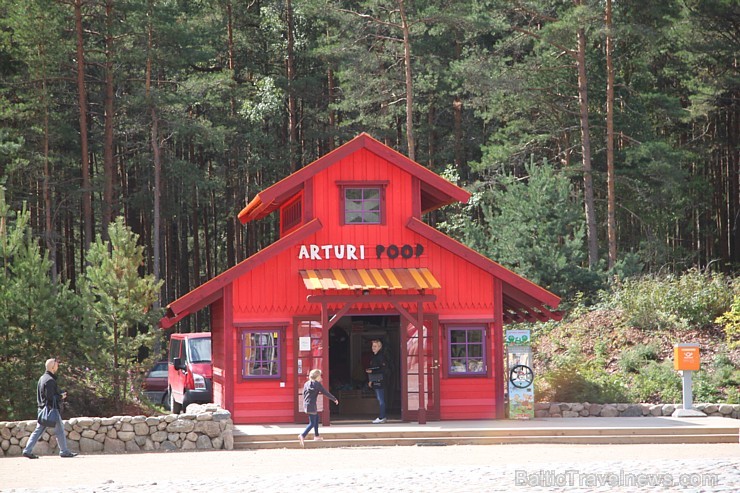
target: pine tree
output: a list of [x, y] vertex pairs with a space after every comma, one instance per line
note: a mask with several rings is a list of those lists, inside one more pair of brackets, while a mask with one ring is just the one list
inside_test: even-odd
[[[137, 244], [139, 237], [130, 230], [119, 216], [109, 227], [108, 234], [109, 240], [103, 240], [100, 234], [88, 253], [89, 266], [85, 270], [84, 292], [90, 305], [90, 310], [97, 326], [102, 348], [100, 367], [107, 369], [112, 378], [112, 397], [119, 406], [127, 397], [129, 385], [135, 381], [141, 354], [146, 353], [153, 347], [155, 338], [159, 335], [156, 323], [161, 316], [161, 311], [151, 309], [157, 298], [161, 282], [154, 279], [152, 275], [141, 275], [139, 271], [143, 265], [143, 247]], [[146, 368], [150, 360], [144, 362]]]
[[0, 186], [0, 375], [0, 420], [11, 419], [30, 419], [34, 417], [36, 408], [35, 391], [36, 382], [43, 369], [44, 360], [53, 357], [61, 358], [69, 369], [83, 364], [90, 349], [90, 340], [85, 333], [82, 322], [83, 312], [79, 297], [65, 284], [51, 282], [52, 264], [47, 255], [42, 253], [29, 228], [30, 214], [25, 207], [19, 211], [12, 211], [5, 201], [4, 189]]
[[579, 204], [580, 198], [568, 177], [545, 161], [539, 165], [532, 162], [526, 165], [524, 176], [504, 175], [482, 188], [481, 221], [476, 223], [469, 221], [464, 229], [468, 245], [530, 280], [562, 296], [573, 294], [578, 291], [593, 291], [599, 284], [599, 275], [588, 267], [584, 250], [585, 226]]

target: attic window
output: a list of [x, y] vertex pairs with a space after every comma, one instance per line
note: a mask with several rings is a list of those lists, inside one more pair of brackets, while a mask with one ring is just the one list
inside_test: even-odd
[[385, 224], [385, 182], [382, 183], [372, 183], [340, 184], [342, 204], [342, 216], [343, 224]]
[[293, 200], [287, 203], [281, 210], [281, 225], [280, 223], [281, 234], [285, 234], [302, 223], [302, 196], [300, 195]]

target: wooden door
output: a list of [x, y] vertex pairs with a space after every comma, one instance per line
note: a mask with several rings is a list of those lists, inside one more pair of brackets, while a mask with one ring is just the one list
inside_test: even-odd
[[440, 419], [439, 390], [440, 372], [438, 322], [435, 317], [426, 316], [421, 332], [406, 320], [402, 320], [401, 342], [402, 352], [402, 373], [401, 377], [402, 391], [402, 419], [406, 421], [416, 421], [423, 423], [429, 420], [435, 421]]
[[[294, 372], [296, 395], [296, 401], [294, 417], [296, 423], [303, 423], [307, 421], [304, 413], [303, 394], [303, 387], [308, 378], [308, 373], [313, 369], [323, 369], [323, 363], [324, 351], [322, 337], [322, 327], [320, 322], [315, 320], [296, 320], [295, 325], [295, 339], [294, 343], [295, 351]], [[317, 403], [317, 408], [319, 412], [323, 411], [323, 398], [318, 398]]]

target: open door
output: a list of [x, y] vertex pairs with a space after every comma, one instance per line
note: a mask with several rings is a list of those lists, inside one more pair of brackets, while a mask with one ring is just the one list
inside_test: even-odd
[[[295, 423], [306, 423], [306, 415], [304, 414], [303, 395], [303, 386], [308, 378], [308, 374], [313, 368], [323, 369], [323, 364], [324, 350], [322, 340], [322, 327], [320, 321], [310, 320], [297, 320], [295, 323], [295, 352], [296, 358], [295, 362], [296, 402], [294, 417]], [[317, 408], [319, 412], [323, 412], [323, 403], [325, 399], [319, 398], [317, 401]]]
[[423, 425], [427, 420], [436, 421], [440, 419], [439, 393], [440, 372], [438, 323], [437, 319], [427, 316], [424, 322], [424, 326], [420, 332], [413, 324], [404, 320], [401, 340], [403, 373], [402, 378], [402, 420], [407, 421], [416, 421]]

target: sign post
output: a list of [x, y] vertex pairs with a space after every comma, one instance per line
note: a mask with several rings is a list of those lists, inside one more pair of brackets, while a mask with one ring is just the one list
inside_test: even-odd
[[683, 407], [675, 410], [672, 416], [677, 417], [705, 417], [706, 413], [693, 409], [692, 382], [692, 372], [700, 369], [700, 357], [699, 346], [695, 344], [682, 343], [674, 346], [674, 369], [681, 372], [683, 379]]

